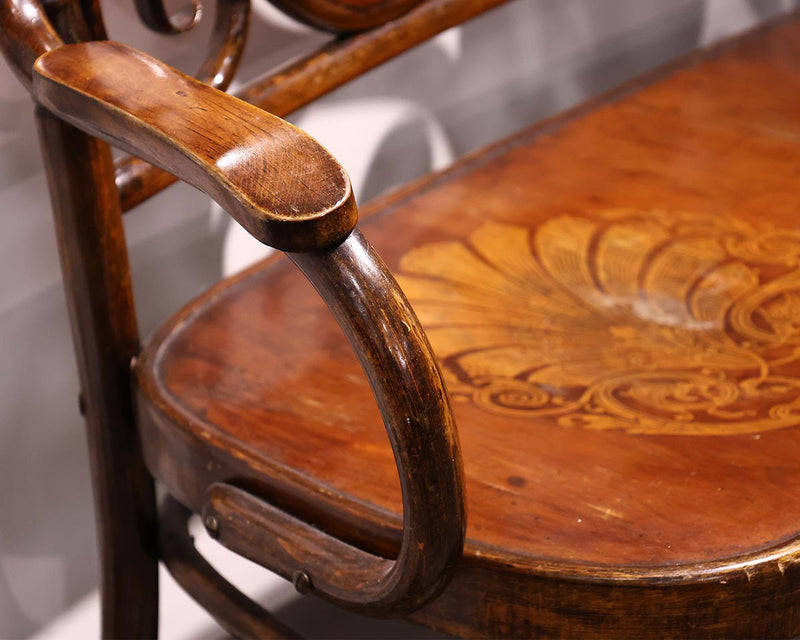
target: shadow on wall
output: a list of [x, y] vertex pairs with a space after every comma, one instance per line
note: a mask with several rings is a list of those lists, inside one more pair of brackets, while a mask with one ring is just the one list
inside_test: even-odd
[[[343, 137], [357, 159], [367, 144], [377, 147], [373, 162], [363, 170], [358, 191], [360, 201], [426, 171], [434, 163], [430, 122], [438, 122], [450, 148], [458, 156], [689, 50], [797, 4], [788, 0], [678, 0], [668, 3], [657, 0], [520, 0], [415, 50], [364, 77], [295, 116], [295, 121], [330, 120], [318, 116], [370, 100], [380, 110], [391, 104], [415, 105], [408, 118], [396, 118], [388, 127], [375, 126], [371, 142], [364, 139], [364, 121]], [[6, 350], [0, 377], [0, 633], [0, 638], [26, 636], [96, 584], [96, 549], [85, 438], [77, 407], [78, 386], [43, 175], [41, 170], [29, 99], [3, 64], [0, 75], [0, 339]], [[153, 199], [126, 221], [142, 333], [149, 331], [158, 320], [220, 276], [224, 225], [211, 224], [207, 199], [189, 188], [180, 187]], [[208, 36], [208, 19], [200, 31], [172, 39], [149, 34], [139, 27], [128, 0], [104, 2], [110, 33], [190, 71], [197, 65]], [[303, 29], [272, 24], [256, 19], [242, 73], [253, 76], [255, 54], [264, 54], [271, 65], [297, 54], [323, 37]], [[335, 130], [328, 124], [313, 132], [324, 144]]]

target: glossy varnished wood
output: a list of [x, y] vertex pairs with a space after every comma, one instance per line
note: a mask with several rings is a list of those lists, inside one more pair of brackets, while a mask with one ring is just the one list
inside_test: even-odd
[[163, 167], [209, 194], [257, 239], [276, 248], [293, 251], [321, 249], [340, 243], [355, 225], [357, 214], [348, 178], [339, 164], [313, 139], [286, 122], [193, 79], [136, 50], [115, 42], [91, 42], [65, 46], [40, 57], [35, 64], [34, 92], [38, 101], [71, 123], [122, 148]]
[[[250, 20], [250, 0], [219, 0], [217, 7], [209, 50], [198, 71], [195, 75], [199, 80], [223, 92], [229, 87], [238, 68], [247, 38]], [[138, 157], [125, 154], [116, 160], [116, 178], [124, 212], [155, 193], [175, 182], [176, 177]], [[138, 194], [135, 204], [131, 198], [131, 194]]]
[[214, 26], [208, 53], [196, 75], [198, 79], [220, 90], [225, 91], [231, 83], [238, 68], [247, 38], [250, 20], [250, 0], [220, 0], [217, 7]]
[[193, 0], [190, 4], [180, 7], [178, 11], [171, 14], [162, 0], [135, 0], [136, 9], [142, 22], [152, 30], [159, 33], [171, 35], [183, 33], [193, 28], [201, 18], [202, 12], [202, 7], [199, 0]]
[[[799, 373], [793, 313], [797, 272], [797, 141], [800, 136], [800, 28], [795, 19], [638, 85], [634, 85], [467, 160], [439, 178], [384, 200], [361, 225], [400, 280], [428, 333], [451, 391], [465, 455], [469, 520], [465, 557], [444, 595], [417, 615], [428, 623], [459, 634], [604, 636], [787, 635], [799, 633], [797, 551], [800, 480], [795, 461], [800, 436], [795, 409]], [[323, 306], [288, 263], [272, 260], [193, 304], [150, 341], [145, 356], [158, 367], [140, 397], [152, 470], [188, 505], [202, 505], [207, 485], [228, 479], [342, 537], [385, 554], [398, 547], [399, 489], [387, 441], [380, 436], [367, 382]], [[172, 459], [197, 469], [201, 479], [189, 481]]]
[[60, 46], [62, 41], [50, 23], [42, 7], [33, 0], [3, 0], [0, 4], [0, 49], [9, 65], [20, 81], [29, 89], [32, 82], [33, 63], [42, 54]]
[[[247, 83], [234, 92], [236, 96], [275, 115], [283, 117], [362, 74], [441, 32], [502, 4], [508, 0], [428, 0], [389, 24], [353, 36], [336, 38], [321, 48]], [[174, 182], [175, 177], [136, 158], [126, 158], [119, 162], [117, 178], [123, 210], [128, 211]]]
[[269, 0], [274, 4], [296, 18], [314, 26], [333, 31], [344, 32], [359, 31], [378, 26], [400, 17], [416, 5], [420, 4], [421, 0]]
[[140, 347], [119, 201], [113, 179], [113, 164], [109, 147], [43, 110], [38, 109], [37, 118], [48, 175], [63, 274], [86, 415], [101, 562], [102, 631], [105, 638], [155, 637], [157, 630], [157, 534], [154, 485], [141, 456], [130, 391], [130, 363]]
[[[114, 43], [89, 43], [63, 47], [37, 60], [34, 93], [45, 106], [89, 131], [157, 161], [213, 195], [260, 240], [297, 252], [292, 256], [328, 302], [353, 343], [373, 385], [392, 442], [404, 491], [405, 537], [396, 563], [362, 553], [350, 575], [332, 566], [348, 545], [334, 541], [332, 548], [298, 567], [314, 590], [340, 604], [385, 614], [412, 611], [431, 599], [443, 587], [462, 548], [465, 527], [458, 442], [440, 372], [416, 319], [383, 265], [357, 232], [340, 242], [355, 222], [356, 212], [347, 178], [339, 165], [311, 139], [289, 125], [183, 75], [135, 51]], [[274, 568], [285, 573], [286, 563], [280, 554], [262, 554], [265, 548], [295, 549], [288, 556], [300, 560], [309, 553], [306, 539], [289, 516], [271, 528], [261, 527], [258, 557], [275, 560]], [[221, 528], [220, 540], [237, 551], [253, 557], [248, 541], [255, 533], [232, 526], [237, 504], [244, 505], [240, 516], [250, 523], [257, 518], [245, 503], [232, 499], [209, 502], [206, 517], [232, 521]], [[378, 320], [371, 311], [381, 307], [390, 319]], [[314, 224], [330, 213], [334, 223]], [[268, 533], [277, 537], [274, 545], [267, 542]], [[331, 251], [318, 250], [342, 242]], [[298, 253], [317, 248], [313, 255]]]
[[[319, 530], [282, 505], [272, 505], [262, 492], [250, 492], [234, 479], [210, 486], [200, 505], [206, 522], [213, 522], [212, 532], [224, 545], [290, 579], [302, 581], [304, 591], [312, 591], [341, 606], [377, 615], [408, 614], [436, 596], [444, 587], [462, 551], [465, 527], [463, 472], [457, 434], [440, 370], [414, 313], [386, 267], [357, 230], [344, 243], [330, 252], [291, 256], [323, 298], [349, 340], [365, 372], [384, 423], [399, 476], [403, 509], [403, 534], [396, 560], [389, 560], [357, 548]], [[154, 365], [147, 356], [139, 362], [137, 370], [146, 371]], [[145, 385], [152, 379], [144, 375]]]

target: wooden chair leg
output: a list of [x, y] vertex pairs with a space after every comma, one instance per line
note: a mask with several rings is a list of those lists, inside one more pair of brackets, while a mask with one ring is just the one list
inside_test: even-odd
[[40, 108], [37, 117], [52, 199], [64, 281], [85, 406], [101, 563], [102, 635], [107, 638], [156, 638], [158, 617], [158, 587], [157, 528], [154, 483], [143, 462], [134, 420], [130, 384], [130, 364], [140, 348], [119, 200], [114, 181], [113, 161], [108, 146], [76, 129]]
[[165, 565], [176, 582], [216, 620], [218, 624], [235, 637], [243, 638], [280, 639], [299, 639], [303, 637], [274, 617], [266, 610], [232, 585], [208, 563], [195, 547], [188, 530], [188, 521], [193, 513], [169, 495], [160, 507], [160, 554]]

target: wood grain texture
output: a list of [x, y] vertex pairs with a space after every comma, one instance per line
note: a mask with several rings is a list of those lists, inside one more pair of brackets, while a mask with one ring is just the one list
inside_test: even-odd
[[[327, 303], [360, 360], [373, 391], [391, 445], [386, 451], [395, 461], [401, 485], [403, 512], [402, 541], [395, 561], [389, 561], [350, 546], [302, 521], [303, 514], [282, 513], [281, 506], [273, 506], [262, 492], [249, 492], [235, 481], [210, 487], [200, 503], [204, 516], [220, 524], [214, 533], [225, 545], [289, 578], [301, 571], [315, 592], [341, 606], [378, 615], [409, 613], [440, 593], [462, 551], [465, 527], [463, 472], [457, 434], [439, 368], [416, 318], [385, 266], [356, 230], [342, 245], [329, 252], [291, 256]], [[137, 365], [144, 371], [152, 364], [147, 358]]]
[[257, 239], [282, 250], [305, 251], [322, 249], [340, 243], [354, 227], [357, 215], [350, 184], [344, 170], [317, 142], [288, 123], [214, 89], [122, 44], [110, 42], [92, 42], [62, 47], [37, 60], [34, 90], [38, 101], [74, 125], [165, 168], [210, 195]]
[[[508, 0], [428, 0], [389, 24], [353, 36], [337, 38], [315, 51], [247, 83], [235, 92], [236, 96], [275, 115], [283, 117], [373, 68], [443, 31], [502, 4]], [[118, 167], [117, 179], [123, 210], [128, 211], [175, 181], [175, 177], [140, 160], [122, 160]]]
[[85, 407], [101, 562], [102, 633], [105, 638], [156, 637], [158, 602], [155, 496], [153, 481], [142, 461], [130, 390], [130, 362], [140, 348], [121, 213], [113, 178], [113, 166], [109, 147], [41, 109], [36, 110], [53, 207], [61, 264]]
[[[800, 25], [796, 17], [600, 99], [464, 161], [446, 173], [377, 203], [361, 225], [409, 292], [451, 387], [465, 460], [469, 518], [465, 555], [445, 593], [416, 616], [430, 625], [463, 635], [612, 637], [787, 636], [800, 633], [797, 566], [800, 481], [795, 459], [800, 440], [795, 391], [800, 380], [795, 318], [800, 242], [797, 229], [800, 120]], [[386, 440], [375, 427], [381, 417], [370, 403], [369, 385], [315, 293], [285, 262], [275, 259], [209, 292], [156, 334], [144, 353], [156, 372], [140, 371], [140, 401], [149, 466], [185, 504], [198, 508], [210, 483], [231, 481], [345, 540], [388, 556], [399, 547], [400, 492]], [[190, 483], [174, 459], [202, 474]]]
[[[250, 21], [250, 0], [218, 0], [214, 25], [208, 52], [195, 76], [201, 81], [221, 91], [225, 91], [232, 81], [239, 66], [248, 34]], [[131, 194], [136, 194], [136, 204], [140, 203], [147, 197], [174, 183], [177, 178], [140, 158], [126, 154], [116, 160], [116, 181], [121, 196], [123, 211], [135, 206]]]

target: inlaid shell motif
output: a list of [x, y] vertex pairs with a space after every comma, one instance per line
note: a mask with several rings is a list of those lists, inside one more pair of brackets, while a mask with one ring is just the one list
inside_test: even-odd
[[708, 216], [670, 212], [611, 211], [589, 218], [565, 215], [546, 220], [534, 228], [486, 222], [465, 241], [438, 242], [417, 248], [402, 258], [398, 280], [418, 313], [442, 365], [454, 401], [470, 401], [487, 411], [550, 420], [563, 426], [597, 429], [622, 429], [632, 433], [701, 435], [753, 433], [799, 424], [800, 413], [800, 232]]

